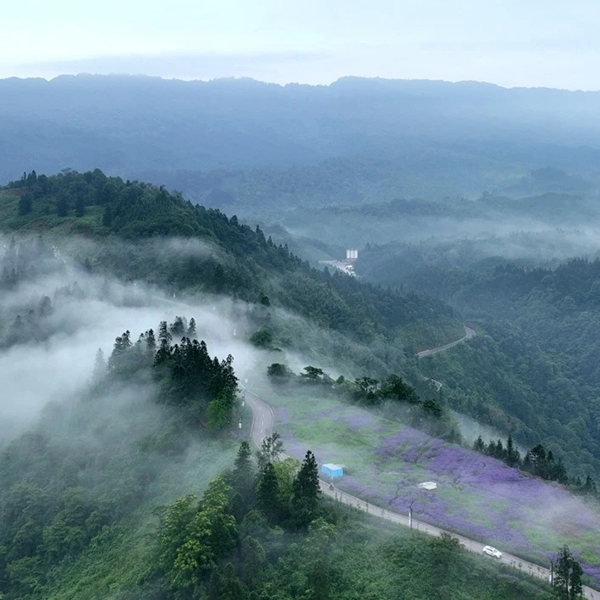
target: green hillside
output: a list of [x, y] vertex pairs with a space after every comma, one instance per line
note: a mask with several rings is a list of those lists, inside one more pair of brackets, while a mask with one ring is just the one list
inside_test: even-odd
[[[462, 327], [453, 317], [453, 311], [441, 302], [413, 294], [404, 294], [359, 282], [342, 274], [317, 271], [289, 252], [287, 246], [276, 245], [264, 236], [260, 228], [252, 229], [215, 209], [193, 206], [181, 196], [151, 185], [107, 177], [97, 170], [82, 174], [67, 172], [51, 177], [31, 174], [0, 191], [0, 230], [21, 235], [42, 233], [59, 243], [65, 243], [65, 236], [79, 235], [103, 242], [96, 252], [88, 251], [92, 267], [106, 270], [127, 279], [138, 278], [179, 290], [224, 293], [249, 302], [267, 301], [307, 317], [319, 326], [346, 334], [368, 344], [379, 338], [401, 346], [426, 347], [461, 337]], [[207, 248], [204, 256], [161, 264], [145, 245], [162, 235], [201, 241]], [[116, 246], [115, 240], [128, 241], [127, 247]]]
[[[417, 293], [426, 293], [448, 303], [478, 330], [478, 336], [448, 352], [418, 361], [418, 367], [423, 374], [444, 383], [439, 395], [454, 408], [515, 437], [520, 443], [529, 448], [538, 443], [547, 444], [583, 482], [589, 473], [597, 480], [600, 475], [600, 407], [600, 380], [597, 357], [599, 353], [600, 316], [598, 299], [600, 270], [596, 247], [583, 233], [558, 231], [464, 240], [439, 240], [420, 245], [402, 244], [375, 247], [365, 252], [357, 265], [358, 272], [373, 281], [390, 283]], [[561, 259], [563, 251], [567, 256], [582, 253], [588, 247], [590, 259]], [[512, 260], [504, 255], [521, 257]]]

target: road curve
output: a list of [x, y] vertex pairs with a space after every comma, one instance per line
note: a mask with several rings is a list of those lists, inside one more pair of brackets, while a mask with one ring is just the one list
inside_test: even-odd
[[[339, 502], [388, 521], [405, 526], [409, 526], [409, 517], [369, 503], [334, 487], [330, 483], [320, 479], [321, 492]], [[253, 417], [251, 432], [251, 439], [260, 448], [263, 439], [272, 434], [275, 418], [272, 408], [263, 400], [244, 386], [239, 386], [242, 388], [245, 400], [252, 411]], [[438, 536], [444, 533], [449, 533], [458, 539], [464, 546], [469, 551], [481, 554], [485, 544], [476, 541], [418, 520], [413, 517], [412, 524], [414, 529], [433, 535]], [[503, 552], [500, 562], [536, 577], [550, 581], [550, 570], [510, 554]], [[584, 586], [583, 590], [585, 598], [592, 600], [600, 600], [600, 592]], [[286, 454], [281, 456], [282, 460], [287, 458]]]
[[465, 335], [461, 338], [453, 342], [440, 346], [433, 348], [428, 349], [418, 352], [416, 355], [419, 359], [439, 353], [449, 349], [475, 336], [476, 332], [472, 328], [465, 326]]

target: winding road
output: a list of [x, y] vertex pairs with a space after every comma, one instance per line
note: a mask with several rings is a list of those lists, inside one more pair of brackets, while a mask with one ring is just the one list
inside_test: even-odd
[[447, 350], [471, 338], [476, 334], [475, 330], [465, 325], [465, 335], [461, 338], [453, 342], [440, 346], [424, 350], [417, 353], [416, 355], [418, 358], [422, 358], [436, 354]]
[[[320, 479], [321, 492], [337, 501], [380, 518], [405, 526], [409, 526], [409, 517], [369, 503], [357, 497], [332, 487], [330, 483]], [[256, 446], [260, 447], [263, 439], [272, 435], [275, 418], [273, 410], [265, 401], [245, 387], [240, 385], [244, 391], [245, 399], [252, 411], [253, 417], [251, 432], [251, 437]], [[496, 560], [536, 577], [550, 581], [550, 570], [537, 564], [532, 563], [510, 554], [503, 552], [501, 559], [494, 559], [490, 557], [490, 560]], [[433, 535], [438, 536], [444, 533], [448, 533], [459, 539], [467, 550], [481, 554], [485, 544], [478, 542], [412, 518], [412, 525], [414, 529]], [[600, 592], [584, 586], [584, 597], [593, 600], [600, 600]], [[459, 341], [452, 343], [450, 347], [475, 334], [472, 329], [464, 328], [472, 333]], [[282, 454], [281, 458], [286, 459], [286, 455]]]

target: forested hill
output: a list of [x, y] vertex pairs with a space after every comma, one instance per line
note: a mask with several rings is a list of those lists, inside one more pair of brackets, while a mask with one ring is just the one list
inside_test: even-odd
[[[442, 302], [414, 294], [404, 294], [363, 283], [344, 275], [318, 271], [290, 253], [287, 247], [274, 244], [258, 227], [252, 229], [217, 210], [194, 206], [180, 195], [152, 185], [107, 177], [99, 169], [81, 174], [70, 170], [50, 177], [32, 172], [0, 190], [0, 227], [4, 232], [33, 233], [51, 233], [61, 237], [76, 235], [111, 241], [93, 256], [90, 267], [107, 269], [120, 276], [130, 279], [138, 278], [169, 286], [175, 291], [184, 289], [226, 294], [251, 302], [274, 303], [309, 318], [320, 326], [347, 333], [363, 341], [371, 341], [379, 336], [395, 340], [404, 329], [410, 329], [416, 344], [434, 342], [455, 336], [460, 329], [450, 308]], [[201, 241], [204, 249], [179, 260], [160, 258], [147, 245], [158, 237], [173, 237]], [[421, 322], [440, 325], [438, 331], [421, 340], [414, 326]], [[4, 282], [19, 276], [18, 267], [6, 265], [3, 275]], [[127, 244], [114, 244], [119, 240]]]
[[[404, 284], [415, 290], [427, 291], [444, 299], [481, 326], [477, 339], [448, 356], [429, 360], [426, 366], [430, 377], [454, 383], [454, 389], [446, 392], [455, 397], [453, 406], [506, 429], [518, 430], [523, 423], [527, 426], [516, 435], [527, 443], [550, 440], [555, 451], [583, 477], [588, 473], [598, 474], [600, 470], [600, 373], [598, 365], [600, 350], [600, 260], [571, 259], [554, 268], [524, 267], [496, 258], [482, 260], [466, 268], [445, 269], [438, 266], [424, 266], [414, 270]], [[494, 405], [505, 411], [503, 416], [491, 409]]]

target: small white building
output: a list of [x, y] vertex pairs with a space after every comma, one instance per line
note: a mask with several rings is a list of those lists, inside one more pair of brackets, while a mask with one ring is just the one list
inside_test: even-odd
[[418, 484], [417, 488], [418, 487], [421, 489], [429, 490], [433, 490], [437, 488], [437, 483], [429, 481]]

